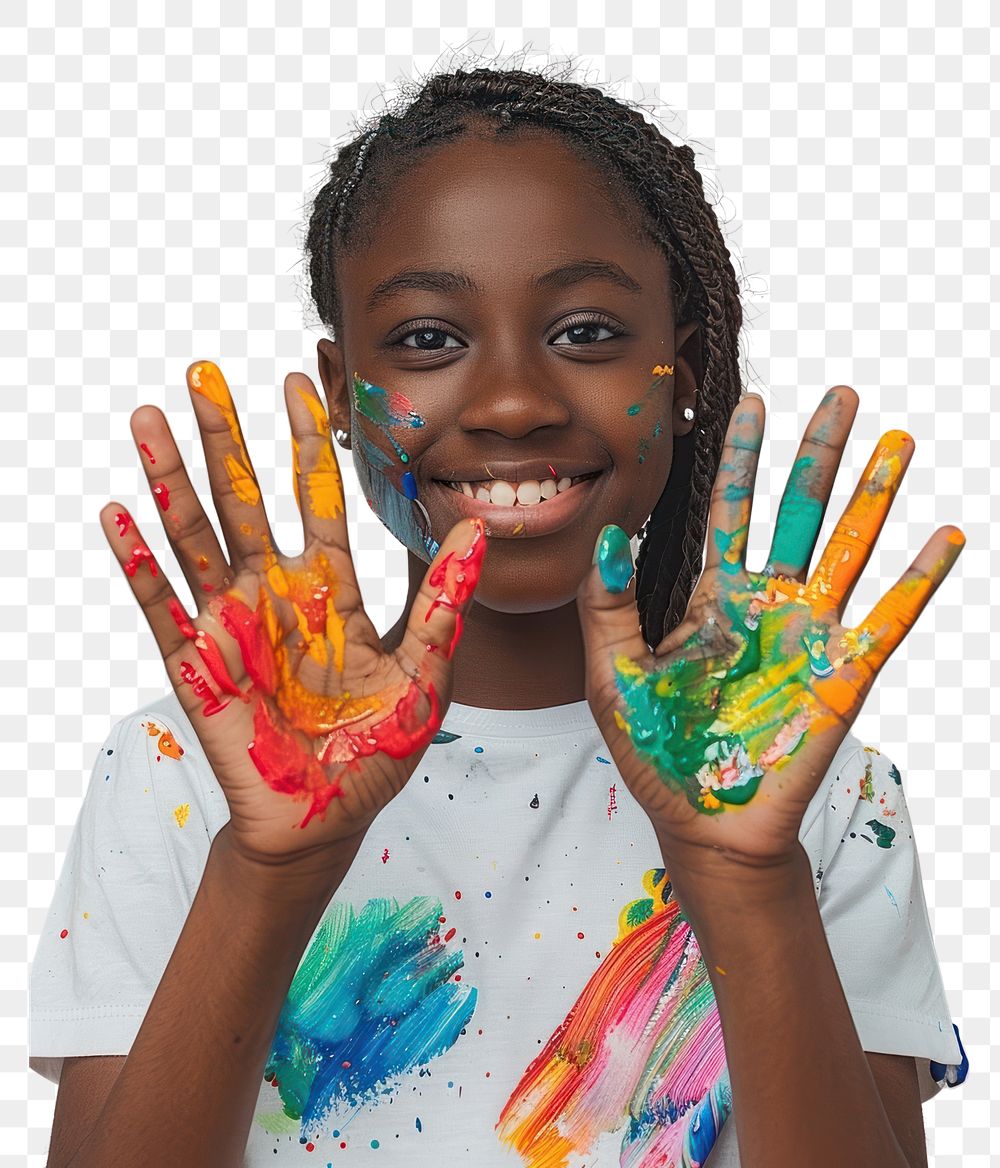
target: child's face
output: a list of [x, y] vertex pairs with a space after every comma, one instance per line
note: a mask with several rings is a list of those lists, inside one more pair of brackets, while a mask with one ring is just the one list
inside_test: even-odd
[[[654, 244], [636, 240], [601, 172], [578, 159], [549, 134], [500, 143], [470, 137], [438, 149], [394, 184], [370, 246], [338, 262], [344, 326], [338, 342], [320, 341], [320, 369], [335, 426], [351, 429], [354, 464], [366, 497], [386, 525], [412, 553], [427, 562], [451, 527], [468, 514], [483, 514], [490, 543], [475, 600], [502, 613], [549, 610], [573, 601], [603, 524], [617, 523], [631, 535], [646, 521], [662, 490], [671, 462], [673, 434], [691, 429], [682, 412], [696, 403], [698, 334], [694, 323], [675, 332], [668, 260]], [[539, 483], [540, 503], [508, 507], [502, 484], [490, 502], [473, 497], [496, 480]], [[555, 270], [582, 261], [612, 265], [627, 285], [601, 274], [552, 276]], [[594, 472], [596, 477], [576, 485], [576, 476]], [[429, 536], [415, 497], [430, 519]]]

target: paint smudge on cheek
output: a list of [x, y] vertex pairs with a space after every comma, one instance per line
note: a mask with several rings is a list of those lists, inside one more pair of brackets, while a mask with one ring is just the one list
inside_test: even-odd
[[[665, 377], [672, 376], [674, 372], [674, 365], [655, 365], [651, 372], [655, 379], [651, 384], [641, 400], [628, 406], [626, 412], [629, 417], [635, 417], [640, 415], [652, 396], [656, 393]], [[650, 437], [640, 436], [638, 442], [638, 460], [640, 464], [644, 463], [650, 449], [650, 442], [659, 438], [663, 432], [663, 423], [661, 418], [657, 418], [652, 429]]]
[[455, 980], [464, 964], [463, 951], [451, 949], [440, 936], [441, 901], [421, 896], [402, 904], [390, 899], [370, 899], [361, 910], [333, 901], [300, 963], [283, 1006], [265, 1069], [265, 1079], [276, 1085], [284, 1115], [300, 1121], [301, 1139], [313, 1139], [339, 1129], [337, 1117], [394, 1098], [400, 1078], [452, 1049], [474, 1014], [478, 990]]
[[427, 422], [412, 408], [411, 400], [404, 395], [373, 384], [354, 372], [354, 403], [357, 413], [373, 424], [391, 445], [396, 460], [387, 455], [366, 435], [364, 426], [357, 424], [354, 428], [354, 463], [366, 500], [386, 527], [406, 547], [428, 563], [437, 553], [441, 544], [432, 536], [429, 516], [419, 496], [416, 480], [409, 470], [410, 454], [391, 431], [400, 428], [422, 429]]

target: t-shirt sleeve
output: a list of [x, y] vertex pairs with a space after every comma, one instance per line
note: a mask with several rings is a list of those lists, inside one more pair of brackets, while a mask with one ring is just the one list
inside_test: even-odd
[[900, 772], [886, 755], [867, 745], [849, 755], [831, 785], [824, 826], [825, 870], [820, 884], [819, 904], [831, 950], [862, 1046], [866, 1051], [913, 1056], [917, 1061], [922, 1101], [928, 1101], [945, 1083], [955, 1087], [967, 1077], [968, 1061], [949, 1010], [925, 900], [919, 860]]
[[183, 744], [186, 729], [156, 713], [132, 715], [115, 725], [98, 754], [34, 957], [29, 980], [29, 1067], [54, 1082], [58, 1082], [64, 1056], [128, 1054], [183, 925], [206, 863], [211, 841], [210, 823], [217, 817], [211, 793]]

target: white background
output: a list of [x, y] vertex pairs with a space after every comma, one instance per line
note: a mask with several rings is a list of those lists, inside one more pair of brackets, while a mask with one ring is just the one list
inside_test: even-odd
[[[644, 106], [672, 140], [692, 145], [733, 255], [748, 317], [742, 340], [746, 383], [764, 394], [770, 418], [751, 541], [763, 561], [776, 504], [804, 422], [828, 386], [852, 384], [863, 400], [830, 513], [833, 521], [881, 431], [902, 426], [916, 437], [916, 456], [852, 609], [861, 616], [941, 523], [958, 523], [969, 539], [963, 556], [908, 640], [884, 670], [855, 730], [893, 755], [904, 776], [946, 990], [972, 1065], [967, 1082], [924, 1110], [934, 1166], [986, 1168], [1000, 1089], [993, 1056], [1000, 1035], [990, 962], [1000, 840], [989, 795], [991, 742], [997, 735], [991, 658], [996, 569], [992, 468], [1000, 462], [989, 375], [996, 344], [991, 226], [997, 177], [991, 132], [997, 62], [987, 3], [890, 3], [524, 3], [397, 2], [143, 3], [140, 27], [129, 3], [4, 2], [1, 9], [0, 287], [3, 291], [1, 476], [4, 585], [3, 633], [2, 1006], [0, 1165], [43, 1164], [55, 1088], [26, 1070], [26, 975], [97, 748], [115, 719], [163, 693], [167, 683], [152, 639], [96, 523], [98, 510], [109, 497], [131, 505], [160, 553], [165, 546], [131, 441], [127, 417], [143, 401], [164, 406], [201, 487], [206, 481], [183, 378], [190, 360], [216, 359], [234, 388], [254, 462], [286, 548], [298, 546], [280, 382], [294, 368], [316, 376], [315, 345], [322, 332], [306, 309], [300, 246], [310, 197], [324, 180], [324, 161], [403, 79], [483, 57], [483, 63], [540, 68], [571, 55], [580, 79]], [[353, 546], [372, 617], [381, 629], [396, 619], [405, 591], [405, 554], [368, 510], [346, 465]]]

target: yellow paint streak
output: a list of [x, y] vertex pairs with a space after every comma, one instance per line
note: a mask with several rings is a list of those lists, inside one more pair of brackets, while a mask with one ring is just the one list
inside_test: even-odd
[[328, 416], [322, 404], [315, 395], [297, 386], [297, 391], [301, 399], [306, 406], [313, 418], [317, 431], [321, 436], [329, 433], [330, 424]]
[[321, 450], [313, 468], [306, 477], [312, 514], [320, 519], [334, 519], [339, 515], [344, 514], [344, 498], [341, 477], [333, 451], [329, 445], [325, 445]]
[[190, 804], [186, 803], [177, 806], [173, 810], [173, 814], [179, 828], [183, 828], [187, 822], [190, 812]]
[[224, 464], [235, 495], [244, 503], [251, 506], [258, 506], [260, 499], [259, 488], [254, 478], [248, 453], [244, 444], [230, 390], [219, 368], [212, 362], [203, 362], [191, 368], [188, 375], [189, 384], [193, 390], [217, 407], [227, 425], [233, 442], [237, 449], [238, 457], [229, 454], [225, 455]]
[[301, 515], [301, 504], [299, 482], [299, 477], [301, 472], [300, 455], [300, 449], [299, 444], [293, 435], [291, 439], [292, 455], [293, 487], [294, 496], [297, 507]]

